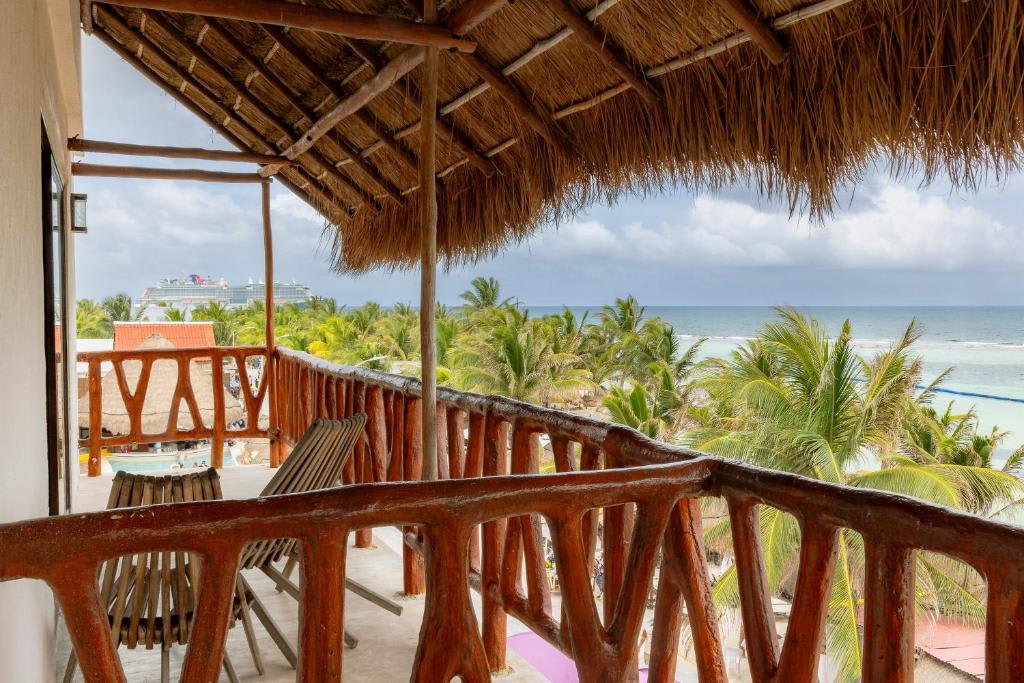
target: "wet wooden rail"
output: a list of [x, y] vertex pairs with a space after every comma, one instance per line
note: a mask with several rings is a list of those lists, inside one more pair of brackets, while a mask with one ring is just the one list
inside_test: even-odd
[[[88, 680], [123, 680], [96, 589], [96, 567], [109, 556], [172, 549], [188, 549], [202, 557], [201, 588], [194, 632], [185, 663], [183, 681], [213, 680], [221, 662], [237, 558], [247, 542], [277, 537], [297, 538], [302, 547], [299, 679], [303, 681], [335, 681], [341, 678], [345, 550], [349, 533], [368, 544], [373, 526], [404, 527], [404, 591], [427, 594], [424, 621], [411, 681], [484, 681], [505, 667], [506, 619], [513, 615], [576, 661], [581, 681], [635, 681], [639, 634], [649, 600], [655, 600], [649, 681], [673, 682], [680, 634], [687, 623], [702, 682], [727, 680], [701, 529], [700, 498], [718, 495], [726, 500], [731, 519], [748, 664], [754, 681], [816, 681], [838, 535], [844, 528], [862, 534], [867, 552], [864, 593], [863, 680], [910, 681], [914, 673], [914, 553], [940, 552], [974, 567], [988, 583], [986, 681], [1024, 681], [1023, 530], [896, 495], [833, 485], [708, 456], [654, 441], [630, 429], [506, 399], [439, 390], [438, 468], [442, 481], [421, 482], [418, 381], [367, 370], [334, 366], [304, 354], [278, 349], [274, 356], [281, 441], [292, 443], [314, 419], [367, 412], [367, 429], [342, 489], [252, 501], [219, 501], [29, 521], [0, 527], [0, 581], [26, 577], [47, 580], [62, 604]], [[792, 612], [783, 642], [778, 642], [757, 523], [762, 504], [793, 514], [800, 526], [802, 543]], [[548, 528], [562, 604], [553, 609], [543, 533]], [[593, 587], [597, 557], [603, 558], [604, 598], [598, 611]], [[550, 446], [556, 473], [537, 474], [542, 448]], [[478, 624], [468, 595], [471, 587], [481, 591], [483, 609]]]

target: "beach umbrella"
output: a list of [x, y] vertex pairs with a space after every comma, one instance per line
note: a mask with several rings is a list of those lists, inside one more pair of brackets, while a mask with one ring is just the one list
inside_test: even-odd
[[[161, 359], [153, 363], [142, 411], [142, 433], [147, 434], [160, 434], [166, 431], [178, 378], [177, 360]], [[131, 421], [120, 391], [116, 371], [112, 369], [101, 378], [101, 424], [104, 429], [114, 435], [126, 435], [131, 433]], [[215, 401], [213, 372], [209, 362], [194, 361], [189, 364], [191, 385], [204, 425], [213, 426]], [[224, 395], [225, 423], [230, 424], [244, 418], [241, 403], [225, 389], [220, 388]], [[142, 371], [142, 361], [128, 360], [124, 362], [124, 375], [129, 390], [136, 391]], [[163, 336], [154, 333], [138, 349], [174, 349], [173, 345]], [[178, 412], [177, 429], [187, 431], [194, 427], [190, 411], [182, 399]], [[89, 396], [87, 391], [79, 400], [79, 426], [89, 428]]]

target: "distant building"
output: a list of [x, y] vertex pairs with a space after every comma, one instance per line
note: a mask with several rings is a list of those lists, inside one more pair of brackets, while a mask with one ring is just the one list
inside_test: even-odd
[[[155, 286], [147, 288], [140, 299], [135, 302], [137, 309], [147, 309], [147, 316], [154, 316], [160, 308], [174, 307], [188, 312], [198, 306], [216, 302], [227, 307], [235, 308], [244, 307], [254, 302], [263, 302], [265, 298], [265, 285], [262, 281], [239, 285], [232, 285], [222, 278], [203, 277], [193, 274], [186, 278], [160, 280]], [[302, 304], [313, 294], [309, 288], [301, 284], [274, 282], [274, 300], [276, 304]]]
[[131, 351], [137, 349], [152, 336], [157, 335], [164, 338], [175, 348], [202, 348], [216, 346], [213, 322], [114, 322], [113, 351]]

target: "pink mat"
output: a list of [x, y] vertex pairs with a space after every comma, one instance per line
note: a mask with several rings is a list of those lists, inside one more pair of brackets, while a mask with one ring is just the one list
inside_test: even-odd
[[[574, 662], [568, 657], [537, 634], [529, 631], [508, 637], [507, 641], [513, 650], [543, 676], [553, 683], [578, 683], [579, 680]], [[646, 683], [648, 676], [647, 668], [641, 668], [639, 672], [640, 683]]]

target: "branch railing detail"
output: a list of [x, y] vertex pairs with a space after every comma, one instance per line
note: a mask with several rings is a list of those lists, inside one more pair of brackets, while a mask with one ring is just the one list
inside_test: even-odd
[[[263, 358], [263, 368], [267, 368], [265, 348], [256, 346], [165, 349], [142, 349], [131, 351], [100, 351], [78, 353], [78, 362], [88, 363], [87, 388], [89, 398], [88, 437], [80, 440], [79, 445], [89, 450], [88, 472], [91, 477], [100, 475], [101, 449], [127, 445], [211, 439], [211, 464], [217, 468], [223, 465], [223, 448], [226, 438], [267, 437], [267, 429], [260, 429], [258, 416], [267, 394], [269, 373], [262, 371], [254, 387], [250, 381], [248, 361], [256, 357]], [[119, 397], [125, 408], [130, 425], [128, 433], [104, 434], [102, 410], [103, 400], [103, 364], [111, 364], [110, 372], [115, 378]], [[239, 378], [239, 396], [246, 418], [245, 425], [241, 429], [231, 428], [226, 423], [223, 371], [225, 361], [232, 361]], [[212, 392], [212, 415], [205, 421], [197, 401], [192, 369], [194, 364], [208, 365]], [[153, 394], [160, 390], [151, 381], [157, 363], [174, 363], [174, 386], [168, 401], [162, 402]], [[149, 405], [152, 410], [168, 413], [159, 431], [145, 430], [143, 420], [148, 398], [162, 405]], [[182, 403], [190, 418], [191, 428], [180, 428], [179, 421]], [[130, 386], [128, 363], [135, 364], [138, 369], [135, 387]]]
[[[296, 538], [301, 546], [300, 681], [341, 680], [346, 538], [386, 525], [405, 528], [405, 592], [426, 592], [424, 622], [410, 680], [483, 682], [505, 666], [506, 617], [514, 616], [575, 660], [582, 681], [634, 681], [639, 652], [638, 639], [656, 573], [649, 681], [673, 682], [681, 630], [687, 619], [701, 681], [727, 680], [702, 535], [700, 500], [711, 495], [725, 498], [730, 516], [748, 663], [753, 681], [816, 681], [840, 530], [861, 534], [866, 550], [863, 620], [863, 681], [910, 681], [913, 675], [914, 555], [921, 551], [941, 553], [975, 568], [988, 584], [986, 681], [1024, 680], [1024, 530], [897, 495], [830, 484], [700, 454], [648, 439], [634, 430], [510, 400], [440, 390], [439, 481], [421, 482], [418, 382], [363, 369], [339, 367], [280, 348], [275, 355], [282, 441], [292, 442], [313, 419], [367, 411], [367, 431], [343, 488], [290, 496], [157, 506], [142, 516], [113, 511], [0, 525], [0, 581], [32, 577], [49, 583], [62, 607], [87, 680], [124, 681], [97, 589], [97, 567], [114, 555], [183, 549], [201, 557], [200, 593], [182, 680], [213, 680], [221, 663], [239, 555], [249, 542], [280, 537]], [[764, 504], [794, 515], [801, 528], [801, 549], [790, 621], [781, 647], [777, 637], [759, 534], [758, 513]], [[555, 611], [543, 564], [542, 523], [550, 530], [561, 604]], [[591, 585], [598, 549], [604, 557], [604, 597], [599, 611]], [[549, 440], [557, 472], [537, 475], [541, 434]], [[479, 624], [468, 592], [475, 586], [483, 597]]]
[[[477, 481], [466, 493], [473, 502], [451, 501], [445, 516], [463, 520], [458, 533], [467, 535], [466, 553], [432, 560], [431, 542], [437, 543], [437, 528], [404, 526], [404, 592], [419, 594], [441, 580], [435, 572], [459, 570], [482, 595], [481, 643], [491, 672], [505, 669], [506, 619], [512, 615], [575, 660], [583, 681], [630, 681], [637, 668], [636, 630], [650, 594], [655, 557], [661, 560], [655, 593], [649, 681], [673, 682], [685, 608], [701, 681], [724, 681], [727, 677], [703, 538], [700, 497], [721, 496], [728, 506], [739, 588], [740, 613], [752, 679], [758, 682], [816, 681], [840, 532], [847, 529], [863, 535], [866, 551], [863, 620], [863, 680], [911, 681], [914, 663], [914, 558], [917, 551], [939, 552], [976, 569], [988, 586], [986, 681], [1024, 680], [1024, 572], [1019, 566], [1024, 548], [1024, 530], [893, 494], [839, 486], [725, 460], [649, 439], [632, 429], [504, 398], [438, 389], [438, 470], [440, 479]], [[418, 481], [421, 473], [419, 381], [364, 369], [340, 367], [301, 353], [278, 348], [277, 363], [282, 439], [293, 442], [317, 417], [340, 417], [363, 410], [368, 414], [367, 432], [347, 479], [356, 483]], [[661, 472], [701, 473], [665, 505], [665, 498], [624, 495], [611, 500], [595, 498], [583, 485], [565, 510], [552, 511], [551, 501], [530, 501], [511, 514], [487, 515], [467, 530], [463, 509], [489, 497], [499, 481], [560, 482], [586, 481], [602, 469], [610, 481], [642, 471], [657, 479]], [[758, 522], [762, 504], [793, 515], [801, 530], [801, 547], [791, 615], [781, 647], [771, 603]], [[541, 520], [550, 528], [562, 607], [553, 611], [542, 540]], [[592, 588], [598, 551], [603, 554], [603, 600], [599, 619]], [[538, 476], [541, 436], [549, 442], [557, 473]], [[362, 544], [370, 543], [369, 531], [363, 530]]]

